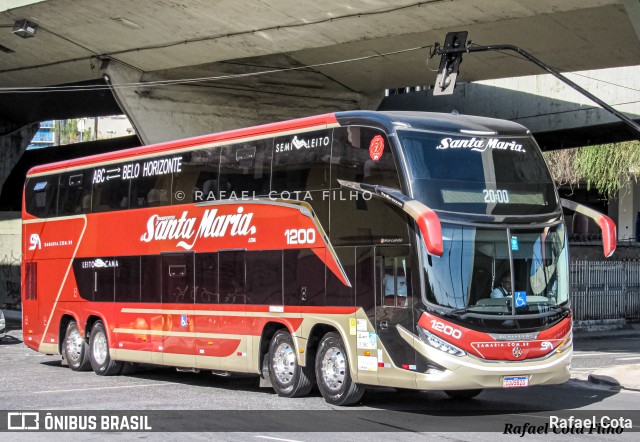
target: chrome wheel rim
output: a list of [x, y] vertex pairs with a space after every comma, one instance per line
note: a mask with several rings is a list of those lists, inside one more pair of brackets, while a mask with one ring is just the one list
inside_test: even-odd
[[66, 349], [67, 357], [74, 362], [79, 361], [81, 356], [83, 341], [82, 337], [77, 329], [73, 329], [69, 334], [67, 338], [66, 345]]
[[272, 367], [274, 373], [279, 383], [285, 385], [291, 383], [294, 375], [296, 365], [295, 354], [292, 347], [287, 343], [280, 343], [277, 347], [274, 353]]
[[324, 385], [332, 391], [336, 392], [341, 389], [344, 384], [346, 375], [346, 360], [343, 352], [340, 348], [334, 347], [330, 347], [324, 354], [322, 361], [322, 377]]
[[106, 360], [107, 356], [108, 348], [106, 337], [104, 333], [98, 332], [94, 338], [92, 351], [95, 362], [96, 362], [100, 365], [104, 364]]

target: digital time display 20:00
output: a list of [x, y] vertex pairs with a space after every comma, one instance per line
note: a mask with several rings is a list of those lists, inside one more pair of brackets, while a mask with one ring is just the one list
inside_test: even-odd
[[441, 192], [444, 203], [468, 203], [501, 204], [545, 205], [546, 203], [543, 193], [538, 192], [532, 192], [512, 191], [504, 189], [486, 189], [470, 190], [448, 189], [443, 189]]

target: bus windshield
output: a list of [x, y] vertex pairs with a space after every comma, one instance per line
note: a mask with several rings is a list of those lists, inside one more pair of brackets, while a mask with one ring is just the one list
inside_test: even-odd
[[498, 137], [466, 137], [415, 131], [398, 131], [398, 136], [406, 157], [414, 198], [424, 203], [434, 210], [492, 215], [520, 215], [543, 214], [556, 211], [558, 206], [554, 185], [539, 149], [532, 138], [520, 136]]
[[428, 255], [423, 245], [423, 262], [426, 287], [426, 302], [453, 309], [461, 309], [466, 312], [501, 315], [543, 313], [568, 302], [568, 270], [567, 243], [563, 224], [539, 228], [495, 228], [487, 229], [464, 225], [443, 223], [444, 254], [440, 257]]

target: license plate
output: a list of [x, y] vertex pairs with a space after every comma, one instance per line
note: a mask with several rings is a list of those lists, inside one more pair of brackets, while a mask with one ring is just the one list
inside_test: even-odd
[[527, 376], [514, 376], [510, 377], [503, 377], [503, 388], [511, 388], [528, 387], [528, 383], [529, 379]]

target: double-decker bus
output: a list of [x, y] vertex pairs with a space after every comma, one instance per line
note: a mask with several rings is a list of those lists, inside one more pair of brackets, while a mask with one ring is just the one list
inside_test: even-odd
[[[474, 397], [483, 389], [562, 383], [569, 378], [572, 344], [567, 241], [562, 205], [594, 218], [603, 230], [605, 254], [610, 255], [615, 247], [615, 226], [608, 218], [571, 202], [560, 200], [539, 148], [524, 126], [501, 120], [450, 114], [352, 111], [323, 115], [137, 148], [35, 167], [28, 172], [23, 200], [23, 327], [25, 344], [39, 352], [62, 355], [72, 370], [93, 370], [100, 375], [117, 375], [133, 363], [166, 365], [188, 370], [210, 370], [216, 373], [253, 373], [284, 398], [307, 395], [315, 384], [327, 402], [343, 406], [360, 400], [366, 386], [445, 391], [454, 398]], [[502, 281], [512, 283], [497, 294]]]

